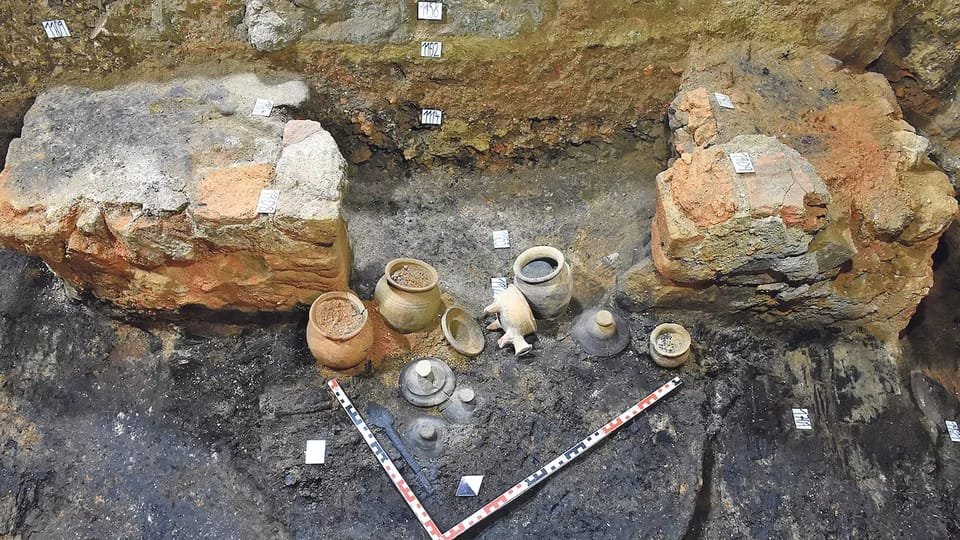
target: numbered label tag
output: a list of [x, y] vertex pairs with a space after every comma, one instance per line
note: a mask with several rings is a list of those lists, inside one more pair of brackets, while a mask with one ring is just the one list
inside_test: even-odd
[[509, 233], [507, 230], [500, 230], [496, 231], [493, 231], [493, 244], [495, 249], [506, 248], [510, 248]]
[[719, 106], [724, 108], [731, 109], [735, 109], [734, 105], [731, 99], [728, 95], [721, 93], [714, 93], [715, 99]]
[[70, 37], [71, 35], [64, 20], [51, 20], [49, 21], [43, 21], [42, 26], [48, 38], [53, 39], [65, 37]]
[[812, 424], [808, 409], [800, 408], [793, 408], [792, 412], [795, 423], [796, 429], [801, 430], [812, 430]]
[[271, 115], [274, 104], [272, 100], [262, 99], [257, 99], [253, 108], [252, 115], [259, 116], [269, 117]]
[[440, 58], [442, 54], [442, 43], [437, 41], [425, 41], [421, 42], [420, 55], [421, 57], [436, 58]]
[[279, 190], [262, 189], [260, 193], [256, 210], [257, 213], [273, 214], [276, 212], [279, 195]]
[[955, 421], [946, 420], [945, 422], [947, 429], [948, 434], [952, 442], [960, 442], [960, 425]]
[[441, 110], [433, 109], [423, 109], [421, 112], [421, 125], [441, 125], [442, 121], [442, 116], [443, 114]]
[[754, 173], [755, 171], [751, 158], [748, 153], [730, 153], [729, 158], [733, 165], [735, 172], [740, 174], [747, 173]]
[[491, 280], [491, 287], [494, 298], [506, 290], [508, 286], [507, 277], [492, 277]]
[[418, 13], [417, 18], [421, 20], [442, 20], [443, 6], [443, 2], [418, 2]]

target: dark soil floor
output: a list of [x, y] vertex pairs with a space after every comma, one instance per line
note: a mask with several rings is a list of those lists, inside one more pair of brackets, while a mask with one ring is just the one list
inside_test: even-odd
[[[957, 397], [915, 364], [913, 348], [900, 358], [863, 336], [827, 332], [787, 333], [741, 321], [712, 319], [698, 313], [627, 313], [633, 340], [626, 353], [604, 359], [585, 356], [569, 336], [569, 323], [582, 308], [610, 304], [617, 274], [640, 255], [652, 210], [654, 174], [662, 168], [663, 144], [639, 142], [633, 147], [584, 150], [545, 166], [500, 173], [447, 169], [411, 172], [380, 157], [355, 171], [347, 206], [355, 253], [354, 289], [367, 299], [387, 260], [399, 256], [421, 257], [437, 266], [446, 297], [478, 315], [491, 298], [490, 277], [509, 276], [512, 259], [525, 247], [546, 242], [565, 251], [574, 269], [578, 292], [566, 315], [540, 325], [533, 355], [519, 359], [494, 344], [500, 332], [486, 332], [486, 349], [478, 359], [466, 359], [423, 336], [410, 354], [376, 363], [339, 380], [361, 413], [373, 402], [389, 408], [402, 432], [422, 416], [440, 418], [439, 410], [414, 408], [397, 395], [398, 371], [425, 347], [450, 363], [461, 385], [475, 389], [481, 404], [471, 424], [441, 423], [439, 457], [419, 456], [437, 492], [428, 498], [380, 430], [373, 430], [440, 526], [445, 530], [674, 376], [684, 379], [681, 388], [575, 462], [467, 535], [482, 538], [947, 538], [959, 536], [960, 446], [947, 438], [942, 420], [959, 418]], [[425, 538], [421, 528], [325, 385], [304, 343], [306, 315], [245, 317], [197, 312], [162, 318], [121, 314], [88, 298], [74, 299], [39, 261], [0, 251], [0, 538]], [[666, 320], [684, 323], [694, 336], [695, 361], [678, 370], [659, 369], [646, 353], [651, 328]], [[478, 498], [454, 497], [460, 475], [486, 475]], [[327, 439], [326, 465], [304, 465], [305, 441]], [[795, 430], [791, 408], [809, 408], [814, 430]], [[511, 249], [493, 250], [491, 234], [498, 229], [510, 230]], [[956, 332], [956, 322], [937, 319], [940, 333]]]

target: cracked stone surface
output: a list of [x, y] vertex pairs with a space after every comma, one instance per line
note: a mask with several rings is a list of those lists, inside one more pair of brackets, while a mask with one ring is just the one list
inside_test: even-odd
[[[926, 155], [928, 142], [904, 120], [889, 85], [879, 74], [851, 72], [832, 58], [802, 49], [746, 43], [732, 46], [694, 47], [680, 90], [670, 109], [671, 140], [678, 157], [658, 179], [658, 203], [648, 260], [641, 261], [622, 278], [625, 304], [642, 307], [687, 305], [707, 310], [748, 311], [801, 326], [830, 325], [866, 329], [882, 339], [896, 339], [933, 283], [932, 256], [941, 234], [954, 219], [958, 205], [948, 178]], [[736, 174], [728, 157], [733, 152], [750, 154], [756, 173]], [[735, 109], [720, 108], [713, 93], [729, 94]]]
[[[282, 310], [310, 301], [322, 292], [344, 288], [349, 278], [350, 251], [340, 207], [346, 164], [332, 136], [315, 121], [288, 120], [288, 111], [304, 104], [310, 95], [306, 84], [296, 79], [264, 81], [249, 73], [217, 79], [198, 78], [159, 83], [139, 83], [101, 91], [62, 86], [43, 93], [26, 114], [22, 135], [11, 143], [0, 179], [0, 246], [39, 256], [74, 287], [128, 308], [173, 310], [187, 305], [244, 310]], [[276, 214], [256, 214], [260, 190], [266, 188], [280, 190]], [[272, 100], [276, 109], [269, 118], [250, 114], [256, 99]]]

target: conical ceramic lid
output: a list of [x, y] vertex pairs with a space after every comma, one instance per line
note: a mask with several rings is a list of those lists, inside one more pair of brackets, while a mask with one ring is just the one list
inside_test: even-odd
[[593, 308], [585, 311], [574, 321], [571, 333], [574, 339], [585, 353], [595, 356], [613, 356], [624, 350], [630, 342], [630, 330], [626, 320], [615, 311], [603, 308]]

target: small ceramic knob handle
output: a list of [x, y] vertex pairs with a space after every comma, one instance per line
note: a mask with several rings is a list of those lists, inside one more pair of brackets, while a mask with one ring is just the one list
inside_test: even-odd
[[606, 310], [599, 310], [594, 317], [594, 324], [589, 327], [588, 328], [589, 333], [598, 338], [606, 338], [613, 335], [617, 330], [615, 321], [612, 314]]
[[437, 435], [435, 426], [431, 425], [424, 425], [420, 427], [419, 436], [424, 440], [432, 440], [436, 439]]
[[475, 398], [475, 393], [472, 389], [468, 388], [463, 388], [458, 391], [458, 397], [462, 402], [467, 403], [471, 403]]
[[431, 381], [434, 379], [432, 367], [429, 361], [425, 360], [420, 360], [414, 367], [415, 371], [418, 376]]

